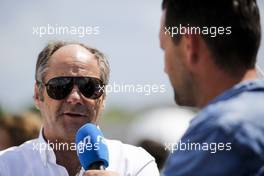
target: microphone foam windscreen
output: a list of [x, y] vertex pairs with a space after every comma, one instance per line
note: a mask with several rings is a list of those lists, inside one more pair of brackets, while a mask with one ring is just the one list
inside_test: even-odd
[[108, 149], [105, 140], [101, 131], [96, 125], [89, 123], [88, 123], [84, 125], [77, 131], [76, 135], [76, 139], [75, 139], [77, 147], [77, 154], [79, 158], [80, 162], [82, 166], [85, 170], [88, 170], [91, 165], [96, 162], [102, 162], [105, 168], [108, 167], [109, 163]]

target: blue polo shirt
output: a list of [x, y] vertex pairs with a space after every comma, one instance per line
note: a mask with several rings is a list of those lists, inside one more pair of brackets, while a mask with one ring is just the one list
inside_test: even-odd
[[243, 82], [224, 92], [213, 100], [191, 121], [190, 126], [180, 141], [171, 146], [171, 154], [166, 163], [163, 174], [165, 176], [230, 176], [253, 175], [264, 175], [264, 80], [252, 80]]

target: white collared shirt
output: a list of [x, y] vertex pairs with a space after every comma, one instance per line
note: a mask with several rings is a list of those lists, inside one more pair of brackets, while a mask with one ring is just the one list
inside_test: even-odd
[[[28, 141], [21, 145], [17, 147], [12, 147], [0, 152], [0, 176], [63, 176], [67, 176], [69, 175], [65, 167], [61, 166], [56, 163], [56, 157], [54, 152], [47, 143], [44, 139], [41, 130], [39, 138]], [[107, 139], [106, 142], [108, 147], [109, 153], [109, 165], [106, 170], [114, 171], [120, 174], [120, 176], [158, 176], [159, 174], [154, 158], [143, 149], [139, 147], [121, 143], [120, 141]], [[41, 150], [37, 146], [41, 145], [45, 144], [46, 145], [45, 149]], [[82, 175], [84, 171], [83, 170], [79, 173]]]

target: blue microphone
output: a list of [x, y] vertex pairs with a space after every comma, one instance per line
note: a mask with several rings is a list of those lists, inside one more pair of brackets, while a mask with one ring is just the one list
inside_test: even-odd
[[82, 166], [85, 170], [93, 169], [98, 170], [105, 170], [106, 167], [108, 167], [109, 163], [108, 149], [106, 144], [105, 139], [101, 131], [96, 125], [90, 123], [86, 123], [88, 124], [83, 125], [77, 132], [75, 140], [76, 141], [77, 149], [77, 154], [79, 158], [80, 162]]

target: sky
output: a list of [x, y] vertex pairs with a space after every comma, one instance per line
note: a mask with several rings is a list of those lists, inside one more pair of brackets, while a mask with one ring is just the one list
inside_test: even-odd
[[[166, 104], [167, 105], [174, 104], [173, 99], [173, 93], [167, 77], [163, 70], [164, 65], [163, 60], [163, 54], [159, 46], [158, 34], [161, 11], [161, 0], [115, 0], [107, 1], [99, 0], [95, 1], [89, 0], [64, 1], [54, 0], [37, 1], [29, 0], [20, 1], [8, 0], [1, 0], [0, 11], [0, 23], [1, 21], [0, 35], [1, 41], [0, 46], [1, 50], [0, 65], [0, 105], [4, 108], [11, 112], [23, 110], [24, 108], [33, 103], [33, 92], [35, 65], [38, 54], [49, 41], [58, 40], [78, 41], [97, 48], [102, 51], [108, 56], [111, 68], [110, 84], [140, 84], [141, 86], [152, 85], [164, 86], [165, 91], [148, 95], [141, 93], [109, 93], [107, 99], [107, 107], [120, 107], [130, 109], [138, 109], [149, 106]], [[34, 29], [48, 25], [52, 26], [85, 27], [91, 27], [98, 30], [100, 34], [92, 34], [81, 37], [77, 35], [44, 35], [42, 36], [34, 34]], [[258, 57], [258, 64], [264, 69], [264, 43], [262, 40], [262, 45]], [[264, 4], [262, 0], [260, 4], [261, 13], [264, 17]], [[264, 24], [263, 17], [261, 22]]]

